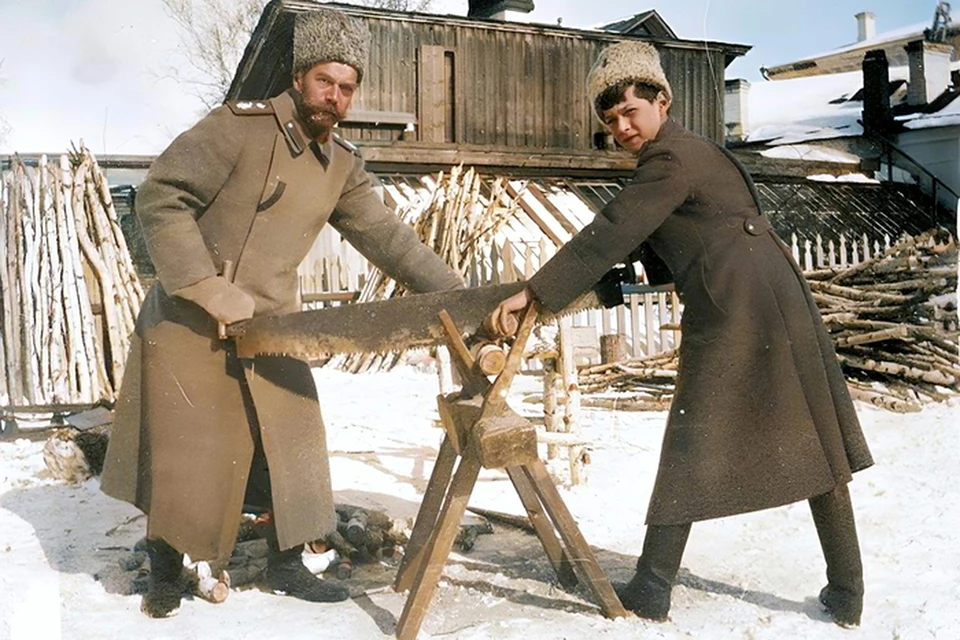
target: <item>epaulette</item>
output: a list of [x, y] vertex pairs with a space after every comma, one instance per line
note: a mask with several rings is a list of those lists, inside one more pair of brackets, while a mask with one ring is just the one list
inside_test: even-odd
[[357, 157], [362, 159], [362, 156], [357, 146], [339, 136], [338, 134], [334, 133], [333, 136], [333, 140], [339, 145]]
[[255, 101], [238, 100], [234, 101], [229, 101], [224, 104], [236, 115], [270, 115], [274, 113], [273, 105], [268, 101]]

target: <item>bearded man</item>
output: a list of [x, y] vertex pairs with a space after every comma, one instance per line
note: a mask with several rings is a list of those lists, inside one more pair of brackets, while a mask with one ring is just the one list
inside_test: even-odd
[[355, 148], [335, 135], [333, 128], [345, 115], [362, 80], [370, 42], [369, 31], [361, 21], [329, 8], [299, 15], [294, 27], [293, 88], [269, 100], [231, 102], [216, 109], [177, 139], [156, 159], [137, 196], [136, 209], [158, 280], [147, 296], [138, 319], [101, 485], [105, 493], [135, 505], [146, 513], [151, 575], [141, 608], [150, 617], [165, 617], [177, 612], [181, 602], [183, 555], [224, 564], [231, 556], [244, 504], [270, 510], [269, 556], [261, 587], [318, 603], [346, 600], [346, 588], [314, 577], [300, 561], [304, 543], [328, 535], [336, 525], [326, 441], [315, 385], [307, 363], [286, 357], [237, 358], [231, 342], [218, 338], [218, 326], [262, 315], [286, 314], [300, 310], [297, 268], [325, 224], [330, 224], [369, 260], [412, 292], [426, 292], [461, 287], [461, 279], [381, 202]]

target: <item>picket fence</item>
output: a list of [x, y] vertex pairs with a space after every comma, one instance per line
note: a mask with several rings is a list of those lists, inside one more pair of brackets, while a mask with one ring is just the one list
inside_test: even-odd
[[[676, 293], [669, 288], [639, 285], [630, 288], [633, 292], [625, 296], [625, 304], [612, 309], [579, 311], [571, 319], [575, 358], [581, 363], [600, 361], [600, 336], [614, 334], [624, 335], [629, 357], [637, 358], [657, 354], [677, 347], [680, 342], [680, 321], [682, 306]], [[300, 268], [301, 293], [305, 309], [347, 303], [356, 298], [368, 275], [369, 263], [331, 228], [327, 227]], [[794, 258], [804, 271], [853, 266], [890, 248], [892, 240], [888, 233], [878, 237], [840, 233], [837, 238], [825, 238], [818, 234], [810, 238], [793, 233], [787, 243]], [[468, 286], [505, 283], [528, 278], [556, 252], [553, 243], [543, 238], [539, 240], [521, 243], [504, 241], [493, 244], [481, 259], [475, 261], [468, 275]], [[638, 274], [642, 274], [642, 266], [637, 263]]]

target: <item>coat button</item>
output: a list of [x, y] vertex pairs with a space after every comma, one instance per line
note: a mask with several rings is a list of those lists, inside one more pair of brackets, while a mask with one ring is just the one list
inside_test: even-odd
[[754, 236], [758, 236], [762, 234], [768, 226], [759, 224], [753, 219], [748, 219], [744, 221], [743, 226], [744, 230], [749, 234]]

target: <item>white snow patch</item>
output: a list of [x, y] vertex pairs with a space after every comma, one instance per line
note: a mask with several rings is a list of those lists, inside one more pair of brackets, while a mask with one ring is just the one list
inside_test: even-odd
[[860, 157], [851, 153], [821, 145], [805, 144], [795, 144], [793, 145], [779, 145], [762, 151], [761, 155], [771, 158], [811, 161], [844, 163], [849, 164], [859, 164]]
[[836, 176], [829, 174], [817, 174], [806, 177], [810, 180], [825, 182], [840, 182], [851, 183], [874, 184], [880, 184], [879, 180], [867, 176], [859, 173], [852, 173]]

